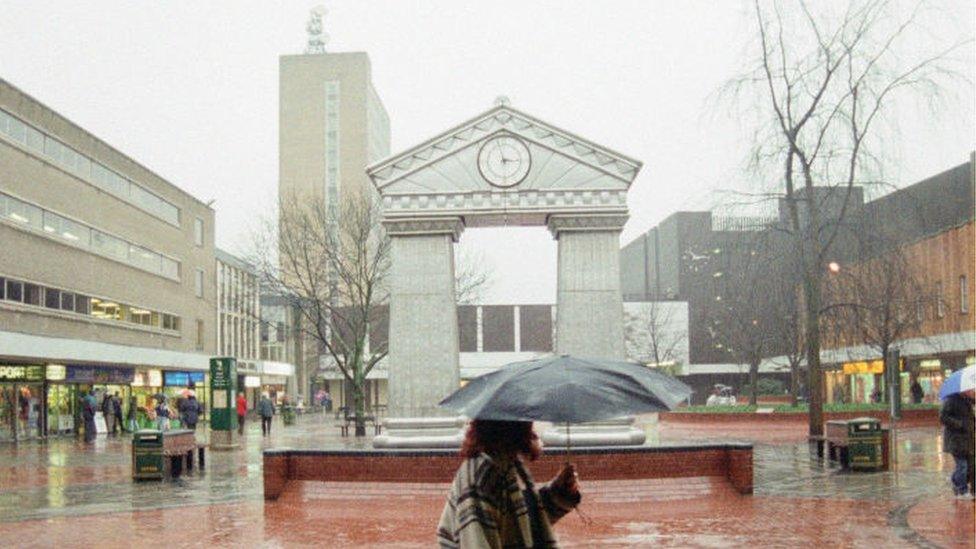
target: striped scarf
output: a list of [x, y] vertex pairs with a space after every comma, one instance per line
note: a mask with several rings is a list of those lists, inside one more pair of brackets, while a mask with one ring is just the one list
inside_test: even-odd
[[[437, 533], [438, 541], [441, 548], [477, 548], [482, 549], [525, 548], [556, 548], [558, 544], [551, 525], [563, 516], [579, 503], [579, 495], [562, 493], [546, 484], [537, 490], [531, 477], [518, 458], [510, 461], [491, 457], [483, 453], [476, 457], [466, 459], [457, 472], [439, 523]], [[535, 490], [540, 524], [535, 525], [538, 539], [533, 539], [533, 530], [519, 478], [526, 490]]]

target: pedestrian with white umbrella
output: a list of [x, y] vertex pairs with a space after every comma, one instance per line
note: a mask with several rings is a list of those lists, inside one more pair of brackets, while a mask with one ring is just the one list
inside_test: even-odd
[[950, 453], [955, 461], [955, 469], [951, 476], [953, 491], [957, 497], [967, 497], [972, 498], [976, 497], [976, 488], [974, 470], [976, 463], [976, 420], [973, 407], [976, 396], [976, 365], [971, 365], [953, 373], [942, 385], [940, 396], [943, 402], [940, 414], [940, 420], [944, 427], [944, 451]]

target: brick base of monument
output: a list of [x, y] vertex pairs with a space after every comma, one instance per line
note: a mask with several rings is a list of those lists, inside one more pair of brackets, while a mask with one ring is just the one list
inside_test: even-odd
[[[462, 460], [456, 450], [313, 450], [271, 449], [264, 452], [264, 496], [266, 500], [276, 500], [290, 481], [450, 483]], [[753, 489], [753, 449], [751, 444], [728, 443], [674, 446], [589, 448], [574, 450], [571, 458], [583, 478], [593, 480], [616, 480], [694, 477], [720, 477], [726, 479], [741, 494], [751, 494]], [[567, 458], [558, 451], [548, 453], [529, 465], [532, 475], [541, 480], [553, 477]]]

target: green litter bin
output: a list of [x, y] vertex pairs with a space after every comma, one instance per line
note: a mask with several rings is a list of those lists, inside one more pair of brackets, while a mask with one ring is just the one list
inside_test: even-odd
[[883, 467], [882, 433], [881, 422], [877, 419], [868, 417], [852, 419], [847, 422], [848, 432], [848, 462], [851, 470], [877, 470]]
[[132, 442], [133, 480], [157, 479], [161, 480], [164, 474], [163, 461], [163, 435], [162, 431], [151, 429], [144, 429], [134, 432]]

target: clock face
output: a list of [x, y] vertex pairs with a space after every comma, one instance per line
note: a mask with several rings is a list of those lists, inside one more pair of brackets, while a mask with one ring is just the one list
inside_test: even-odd
[[523, 141], [513, 135], [504, 135], [490, 139], [483, 144], [478, 155], [478, 167], [483, 178], [492, 185], [503, 188], [512, 187], [522, 182], [528, 173], [531, 165], [531, 157], [528, 148]]

